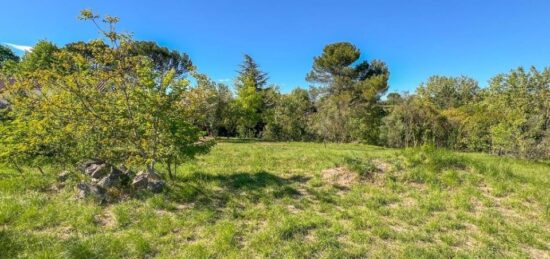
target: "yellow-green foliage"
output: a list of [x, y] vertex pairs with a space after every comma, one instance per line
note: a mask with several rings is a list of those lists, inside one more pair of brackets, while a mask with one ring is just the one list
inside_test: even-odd
[[[191, 121], [192, 111], [189, 105], [189, 82], [175, 68], [159, 69], [159, 61], [139, 53], [140, 44], [134, 42], [127, 36], [120, 35], [113, 31], [106, 31], [104, 35], [112, 41], [108, 44], [100, 40], [83, 43], [75, 43], [60, 49], [47, 42], [39, 43], [32, 53], [26, 56], [16, 69], [4, 78], [9, 81], [3, 94], [10, 105], [9, 119], [0, 124], [0, 161], [16, 165], [40, 165], [48, 163], [63, 164], [74, 163], [86, 158], [99, 158], [114, 163], [123, 163], [136, 166], [153, 165], [157, 162], [175, 163], [208, 149], [211, 143], [199, 143], [200, 131]], [[115, 22], [115, 18], [109, 18], [110, 23]]]

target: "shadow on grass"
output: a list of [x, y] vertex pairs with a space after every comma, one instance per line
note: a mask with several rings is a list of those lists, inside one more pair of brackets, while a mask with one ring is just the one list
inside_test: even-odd
[[18, 234], [7, 230], [0, 229], [0, 258], [16, 258], [22, 249], [23, 246], [21, 242], [18, 237]]
[[194, 203], [195, 207], [202, 206], [212, 208], [221, 208], [226, 207], [228, 203], [239, 203], [243, 202], [262, 203], [270, 203], [276, 199], [290, 198], [297, 199], [303, 194], [294, 187], [294, 185], [307, 182], [310, 178], [303, 176], [294, 176], [287, 178], [280, 177], [265, 171], [259, 171], [257, 172], [243, 172], [212, 174], [202, 172], [198, 172], [185, 176], [179, 176], [171, 182], [170, 188], [166, 194], [167, 198], [174, 202], [179, 202]]

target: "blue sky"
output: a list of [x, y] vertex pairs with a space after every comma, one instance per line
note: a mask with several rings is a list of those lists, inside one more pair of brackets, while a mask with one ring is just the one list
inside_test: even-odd
[[133, 32], [137, 39], [157, 41], [161, 45], [188, 53], [201, 72], [205, 72], [218, 81], [231, 81], [244, 53], [250, 54], [270, 76], [270, 82], [278, 85], [285, 92], [297, 86], [307, 87], [304, 77], [311, 67], [313, 57], [320, 54], [325, 44], [340, 41], [350, 41], [359, 47], [367, 60], [382, 59], [390, 66], [390, 91], [414, 91], [417, 85], [431, 75], [467, 75], [479, 80], [482, 86], [495, 74], [506, 72], [515, 67], [534, 65], [540, 69], [550, 65], [550, 0], [518, 0], [477, 0], [448, 1], [336, 0], [299, 1], [295, 0], [263, 1], [243, 0], [158, 0], [154, 1], [124, 0], [108, 1], [104, 0], [86, 1], [37, 0], [15, 1], [0, 0], [2, 8], [0, 19], [0, 42], [22, 45], [32, 45], [44, 38], [60, 45], [73, 41], [97, 38], [97, 32], [92, 26], [76, 19], [80, 9], [91, 8], [100, 14], [110, 14], [121, 18], [120, 29]]

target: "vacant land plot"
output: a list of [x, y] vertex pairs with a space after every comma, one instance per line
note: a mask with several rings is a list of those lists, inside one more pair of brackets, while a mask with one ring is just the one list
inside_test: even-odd
[[226, 141], [218, 144], [210, 153], [177, 169], [176, 179], [168, 182], [169, 188], [160, 194], [145, 194], [108, 204], [98, 204], [92, 200], [76, 201], [74, 185], [80, 176], [76, 172], [65, 186], [56, 183], [57, 169], [49, 168], [45, 177], [34, 171], [24, 175], [5, 169], [0, 169], [0, 257], [59, 258], [157, 257], [162, 258], [185, 257], [322, 257], [326, 258], [349, 257], [521, 257], [548, 258], [550, 246], [550, 164], [542, 162], [533, 162], [475, 154], [464, 154], [431, 149], [397, 150], [353, 144], [272, 143], [268, 142]]

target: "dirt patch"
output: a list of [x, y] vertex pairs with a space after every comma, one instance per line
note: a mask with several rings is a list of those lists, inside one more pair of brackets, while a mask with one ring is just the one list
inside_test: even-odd
[[181, 211], [182, 210], [190, 210], [194, 208], [195, 206], [195, 204], [193, 203], [184, 203], [182, 204], [178, 204], [176, 205], [176, 209]]
[[401, 200], [401, 201], [389, 204], [389, 208], [395, 209], [400, 208], [412, 208], [416, 206], [417, 206], [418, 202], [416, 199], [410, 197], [406, 197]]
[[530, 247], [525, 247], [524, 250], [529, 254], [531, 258], [544, 259], [549, 259], [550, 257], [550, 256], [547, 251]]
[[321, 176], [324, 181], [331, 184], [341, 187], [350, 188], [353, 183], [358, 181], [359, 177], [358, 174], [344, 167], [335, 167], [337, 168], [332, 168], [321, 171]]
[[393, 170], [393, 166], [389, 163], [383, 160], [379, 159], [376, 159], [372, 160], [372, 162], [373, 164], [379, 172], [383, 173], [388, 172]]
[[116, 218], [114, 214], [109, 210], [107, 209], [102, 213], [94, 216], [94, 221], [99, 225], [109, 228], [114, 227], [116, 224]]

